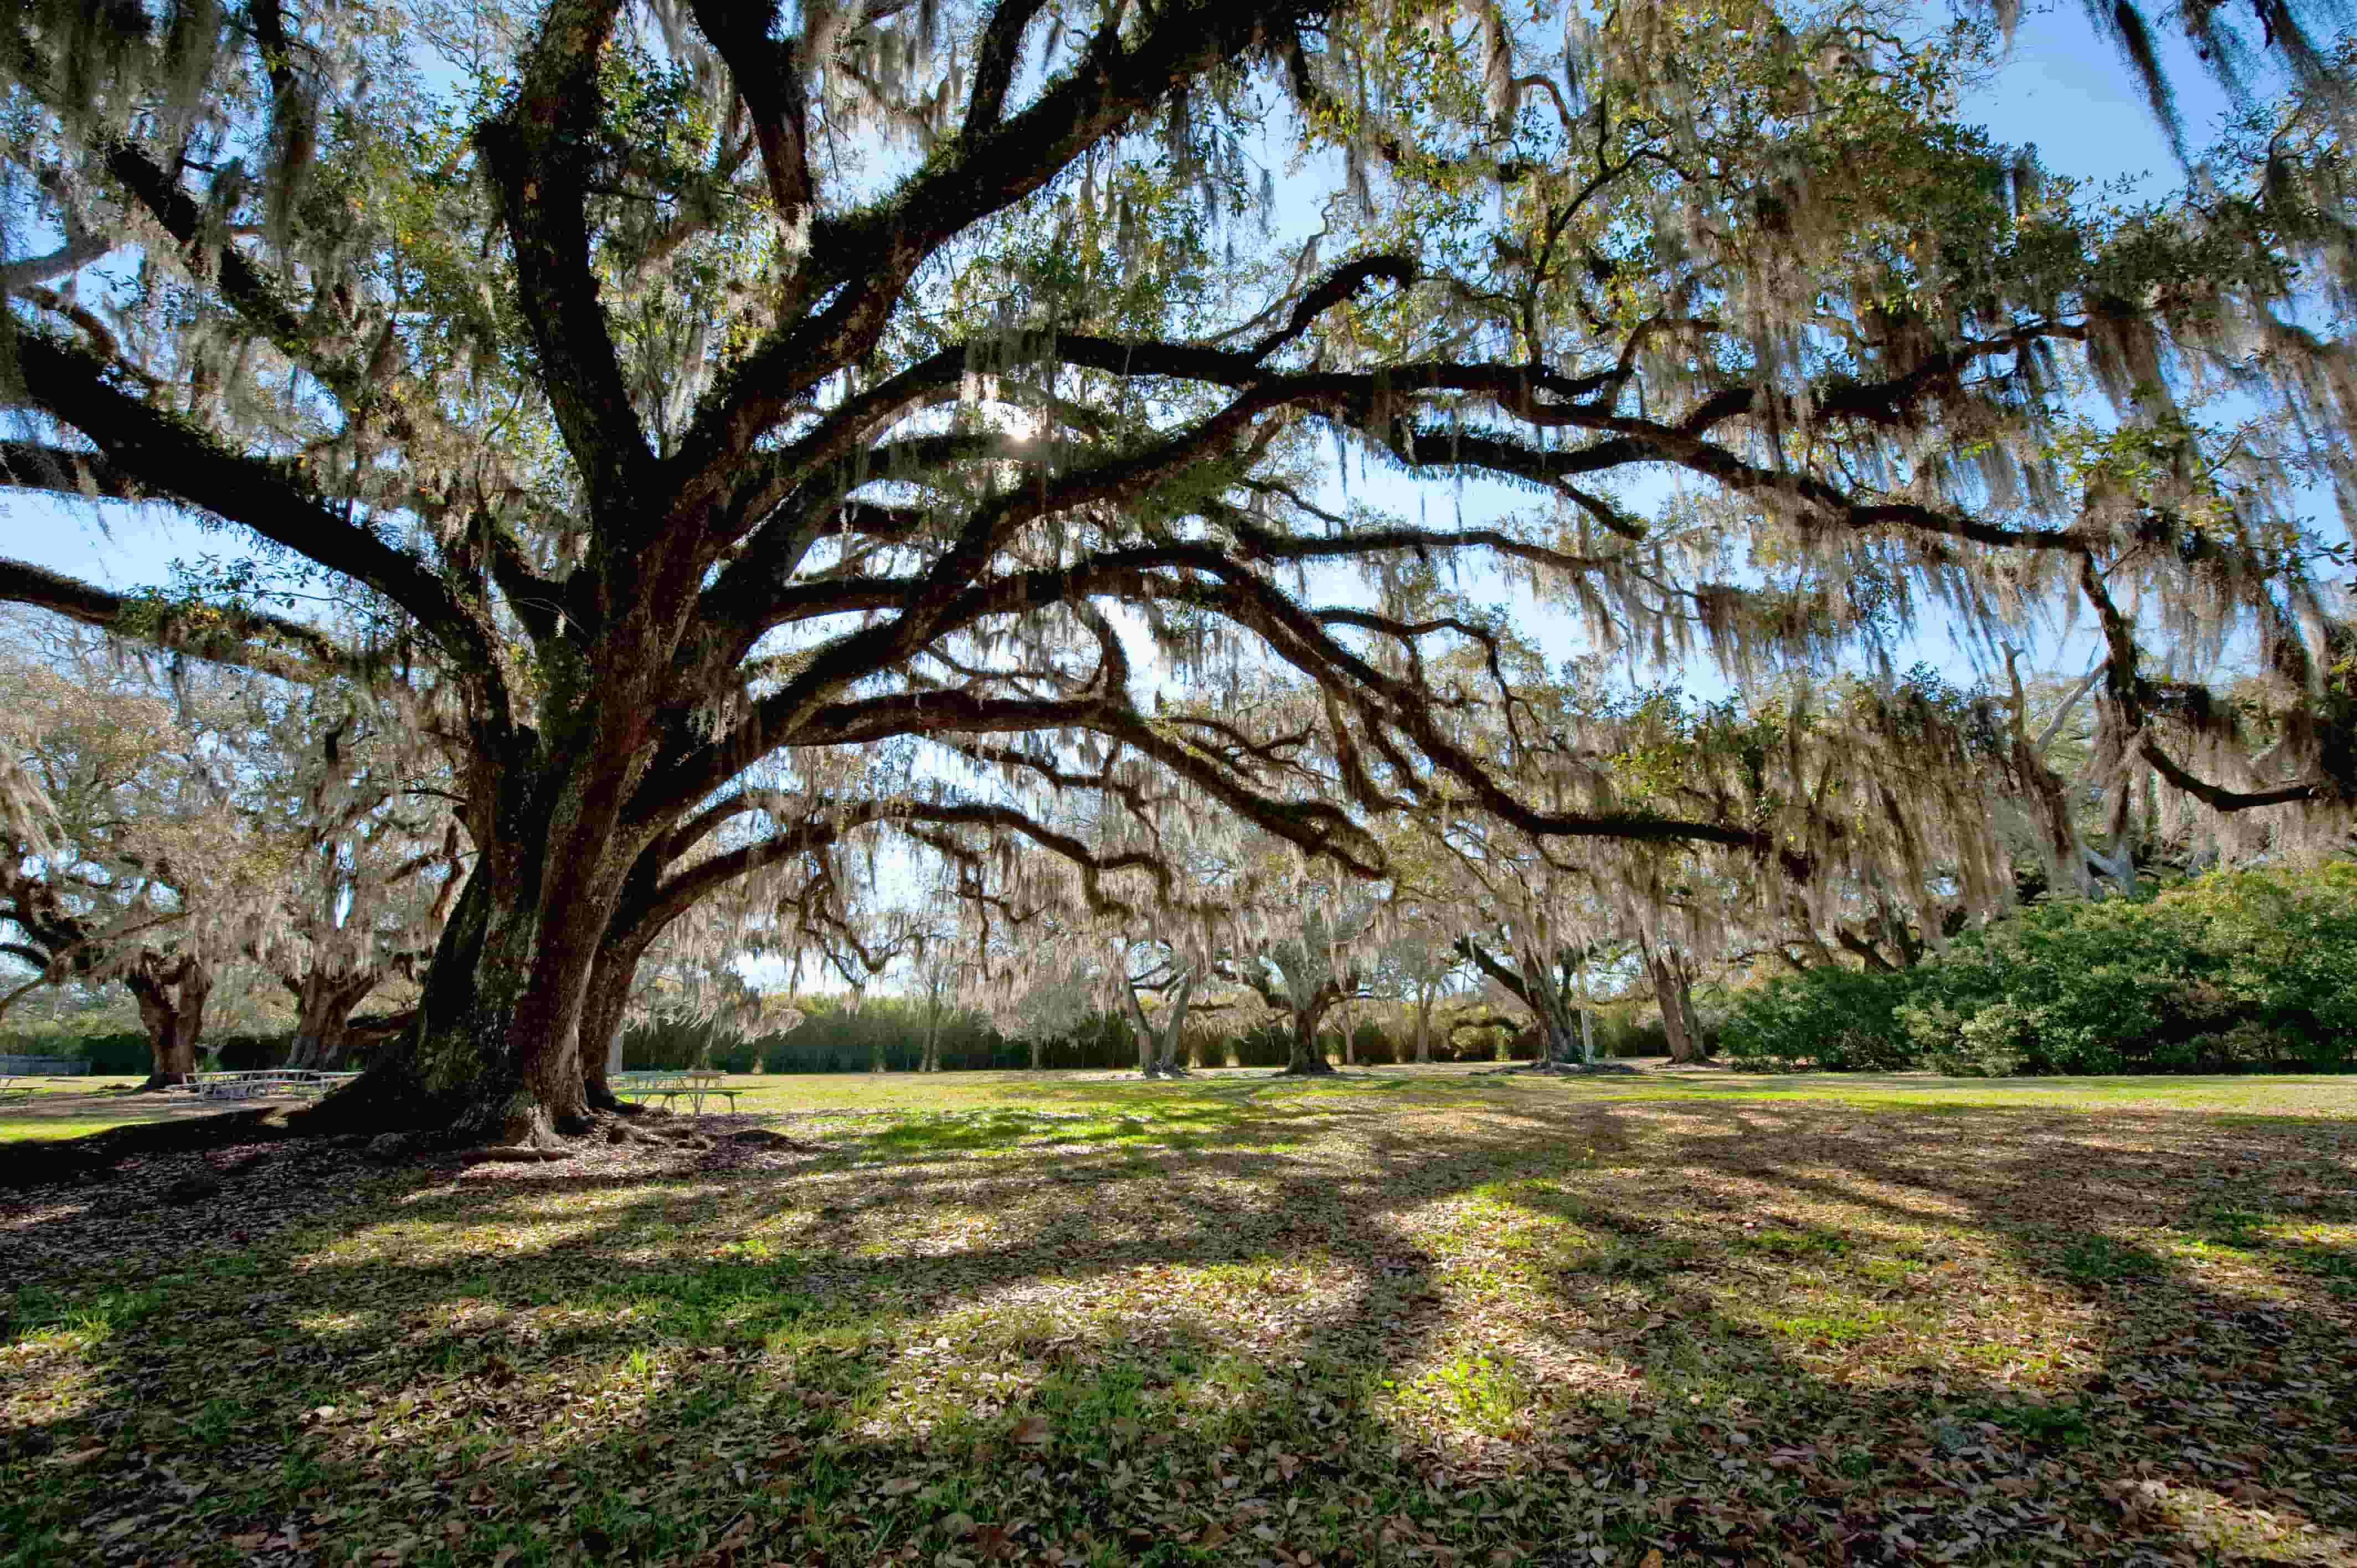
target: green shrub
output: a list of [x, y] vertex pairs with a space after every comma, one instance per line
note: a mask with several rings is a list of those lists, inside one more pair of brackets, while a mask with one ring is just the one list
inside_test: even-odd
[[1883, 972], [1828, 968], [1779, 980], [1738, 998], [1724, 1028], [1727, 1047], [1737, 1058], [1840, 1070], [1924, 1065], [1961, 1076], [2336, 1069], [2347, 1065], [2357, 1020], [2357, 865], [2339, 863], [2314, 871], [2254, 870], [2213, 874], [2145, 897], [2045, 902], [1959, 937], [1946, 951], [1907, 972]]
[[1230, 1042], [1230, 1056], [1233, 1065], [1247, 1068], [1283, 1068], [1290, 1061], [1291, 1036], [1286, 1026], [1278, 1022], [1268, 1022], [1233, 1036]]
[[251, 1071], [284, 1067], [292, 1052], [293, 1037], [292, 1034], [241, 1035], [207, 1037], [201, 1048], [218, 1062], [219, 1070]]
[[1898, 976], [1828, 966], [1779, 980], [1737, 999], [1720, 1030], [1725, 1049], [1738, 1059], [1764, 1058], [1789, 1066], [1805, 1060], [1824, 1070], [1887, 1070], [1912, 1065], [1918, 1054], [1896, 1015], [1907, 993]]
[[87, 1058], [90, 1074], [105, 1076], [145, 1075], [149, 1071], [154, 1056], [145, 1035], [135, 1031], [82, 1037], [68, 1054]]

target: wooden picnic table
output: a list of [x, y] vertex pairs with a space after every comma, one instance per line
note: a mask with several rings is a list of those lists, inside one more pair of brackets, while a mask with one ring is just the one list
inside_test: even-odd
[[724, 1086], [725, 1074], [710, 1069], [683, 1069], [675, 1070], [641, 1070], [617, 1074], [609, 1080], [617, 1097], [642, 1104], [650, 1100], [662, 1099], [668, 1108], [683, 1098], [689, 1099], [693, 1113], [701, 1114], [705, 1098], [726, 1098], [733, 1113], [737, 1090]]

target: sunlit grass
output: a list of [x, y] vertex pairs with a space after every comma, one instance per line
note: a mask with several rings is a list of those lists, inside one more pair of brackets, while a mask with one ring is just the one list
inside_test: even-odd
[[[1148, 1086], [1102, 1075], [764, 1079], [742, 1109], [796, 1140], [778, 1166], [612, 1173], [342, 1167], [311, 1219], [225, 1244], [214, 1208], [78, 1219], [80, 1197], [0, 1221], [31, 1262], [0, 1286], [0, 1564], [134, 1559], [242, 1563], [284, 1535], [319, 1561], [487, 1564], [696, 1562], [1371, 1563], [1837, 1561], [1889, 1530], [1964, 1562], [2155, 1560], [2214, 1549], [2318, 1564], [2357, 1555], [2357, 1521], [2330, 1459], [2350, 1396], [2357, 1238], [2349, 1134], [2283, 1080], [2262, 1080], [2265, 1122], [2140, 1105], [2086, 1118], [2080, 1090], [1994, 1086], [2022, 1104], [1976, 1104], [1943, 1080], [1880, 1080], [1865, 1103], [1832, 1079], [1539, 1081], [1383, 1069], [1308, 1086], [1239, 1072]], [[2164, 1488], [2126, 1509], [2122, 1477]]]
[[[30, 1144], [79, 1137], [129, 1125], [135, 1125], [167, 1119], [159, 1116], [135, 1117], [101, 1113], [46, 1118], [36, 1121], [8, 1117], [5, 1107], [0, 1107], [0, 1144]], [[38, 1156], [28, 1154], [15, 1157], [34, 1158]]]

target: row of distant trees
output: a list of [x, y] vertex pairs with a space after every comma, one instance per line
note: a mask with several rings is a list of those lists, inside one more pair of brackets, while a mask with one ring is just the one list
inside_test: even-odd
[[[866, 882], [724, 883], [647, 944], [603, 1037], [610, 1064], [708, 1058], [821, 1067], [1134, 1064], [1149, 1073], [1225, 1060], [1317, 1073], [1339, 1059], [1446, 1060], [1513, 1053], [1566, 1064], [1645, 1047], [1688, 1058], [1711, 1047], [1695, 989], [1832, 965], [1883, 972], [1910, 970], [1975, 919], [2018, 897], [2135, 890], [2140, 879], [2232, 853], [2203, 812], [2164, 810], [2161, 780], [2100, 781], [2085, 682], [2031, 678], [2001, 690], [1801, 688], [1753, 703], [1695, 704], [1663, 692], [1628, 697], [1617, 714], [1625, 799], [1718, 790], [1717, 815], [1756, 818], [1776, 796], [1803, 793], [1870, 820], [1881, 752], [1934, 752], [1944, 793], [1914, 801], [1916, 875], [1818, 877], [1813, 897], [1763, 905], [1738, 859], [1608, 843], [1575, 856], [1467, 804], [1368, 813], [1390, 875], [1363, 880], [1305, 864], [1282, 843], [1214, 821], [1157, 843], [1185, 872], [1160, 904], [1076, 899], [1054, 881], [1012, 874], [984, 884], [871, 861]], [[438, 749], [412, 716], [361, 684], [285, 681], [22, 616], [0, 668], [0, 708], [15, 783], [0, 887], [1, 1027], [29, 1023], [37, 992], [74, 1000], [94, 1033], [135, 1009], [152, 1081], [199, 1068], [210, 1011], [231, 994], [239, 1054], [306, 1066], [354, 1066], [403, 1028], [473, 854]], [[1110, 862], [1140, 850], [1146, 819], [1103, 811], [1061, 823], [1087, 855]], [[810, 993], [780, 1002], [746, 978], [783, 965]], [[1571, 688], [1531, 680], [1532, 701], [1572, 702]], [[785, 1004], [808, 1017], [799, 1038], [778, 1026]], [[1974, 863], [1989, 822], [1996, 860]]]
[[[782, 1073], [922, 1070], [927, 1030], [921, 1004], [897, 997], [870, 999], [859, 1013], [802, 998], [808, 1016], [791, 1032], [762, 1032], [756, 1022], [732, 1026], [709, 1020], [652, 1017], [624, 1031], [623, 1062], [630, 1069], [710, 1066], [726, 1071]], [[941, 1029], [935, 1054], [941, 1070], [1128, 1070], [1135, 1068], [1141, 1034], [1121, 1015], [1101, 1014], [1072, 1032], [1050, 1039], [1009, 1036], [983, 1013], [961, 1009]], [[1453, 1002], [1435, 1030], [1428, 1059], [1448, 1064], [1534, 1060], [1537, 1035], [1523, 1019], [1498, 1011], [1477, 994]], [[1273, 1020], [1251, 1027], [1232, 1020], [1189, 1027], [1178, 1039], [1173, 1060], [1182, 1069], [1284, 1068], [1291, 1058], [1291, 1035]], [[1352, 1019], [1349, 1038], [1331, 1026], [1318, 1036], [1318, 1048], [1328, 1061], [1343, 1066], [1385, 1066], [1415, 1061], [1415, 1018], [1396, 1002], [1366, 1003]], [[1663, 1034], [1641, 1003], [1599, 1009], [1595, 1030], [1600, 1058], [1662, 1055]]]

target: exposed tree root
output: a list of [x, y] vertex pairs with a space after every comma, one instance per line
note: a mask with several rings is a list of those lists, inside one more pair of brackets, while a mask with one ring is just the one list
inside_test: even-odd
[[821, 1146], [806, 1144], [772, 1130], [754, 1128], [721, 1135], [723, 1142], [742, 1145], [752, 1145], [779, 1150], [801, 1153], [823, 1153]]
[[609, 1085], [602, 1083], [586, 1085], [585, 1098], [592, 1116], [637, 1116], [646, 1112], [651, 1108], [642, 1103], [622, 1100], [613, 1092]]
[[[457, 1158], [467, 1163], [553, 1163], [568, 1159], [594, 1140], [692, 1151], [716, 1148], [716, 1139], [687, 1119], [653, 1108], [629, 1104], [557, 1122], [537, 1108], [509, 1117], [496, 1141], [468, 1146], [465, 1134], [431, 1122], [418, 1100], [388, 1091], [357, 1092], [358, 1084], [308, 1108], [276, 1106], [210, 1114], [189, 1120], [145, 1123], [41, 1144], [39, 1159], [0, 1160], [0, 1190], [110, 1181], [124, 1165], [150, 1156], [243, 1145], [334, 1138], [361, 1150], [371, 1162], [395, 1165], [426, 1158]], [[719, 1134], [721, 1140], [798, 1152], [817, 1152], [815, 1147], [763, 1128]]]
[[571, 1151], [559, 1148], [554, 1149], [524, 1144], [484, 1146], [461, 1152], [460, 1159], [468, 1164], [498, 1162], [526, 1163], [554, 1162], [568, 1158]]
[[1282, 1077], [1333, 1076], [1337, 1069], [1320, 1057], [1303, 1063], [1290, 1064], [1277, 1071], [1274, 1076]]

